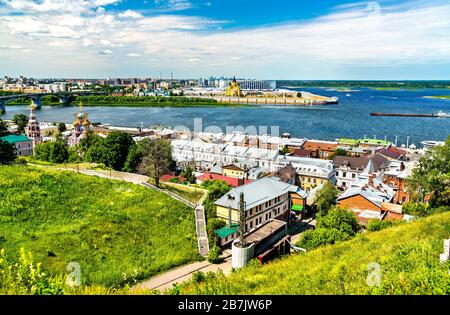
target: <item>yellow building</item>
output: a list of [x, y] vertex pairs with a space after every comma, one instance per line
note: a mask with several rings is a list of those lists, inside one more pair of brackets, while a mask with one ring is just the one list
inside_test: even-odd
[[243, 169], [233, 164], [231, 164], [222, 167], [222, 175], [225, 176], [233, 178], [245, 178], [246, 176], [246, 171]]
[[239, 97], [243, 96], [239, 83], [237, 82], [235, 78], [233, 78], [233, 80], [225, 90], [225, 95], [228, 96], [232, 96]]
[[327, 177], [316, 176], [306, 175], [299, 175], [299, 181], [302, 189], [308, 192], [310, 191], [316, 187], [329, 181], [331, 181], [331, 179]]

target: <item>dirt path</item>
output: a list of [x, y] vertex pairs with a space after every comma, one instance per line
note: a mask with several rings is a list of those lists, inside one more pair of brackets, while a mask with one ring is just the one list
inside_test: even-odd
[[164, 291], [164, 290], [172, 288], [174, 284], [183, 282], [191, 279], [194, 273], [200, 271], [205, 273], [210, 272], [216, 272], [222, 270], [226, 276], [227, 275], [230, 274], [232, 269], [231, 264], [231, 257], [227, 257], [221, 264], [212, 264], [206, 261], [197, 262], [177, 268], [154, 277], [135, 286], [131, 289], [136, 289], [140, 288]]

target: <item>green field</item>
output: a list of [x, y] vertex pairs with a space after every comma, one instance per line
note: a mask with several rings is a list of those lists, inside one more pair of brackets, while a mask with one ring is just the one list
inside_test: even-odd
[[69, 262], [76, 262], [80, 264], [82, 285], [101, 285], [109, 288], [122, 286], [143, 279], [185, 263], [199, 259], [195, 232], [194, 213], [188, 207], [164, 194], [134, 184], [65, 172], [26, 166], [0, 166], [0, 248], [4, 248], [11, 258], [17, 259], [20, 247], [33, 253], [35, 261], [41, 262], [44, 269], [49, 275], [67, 274], [66, 268]]
[[[169, 293], [200, 294], [390, 294], [450, 294], [450, 261], [442, 265], [439, 261], [439, 254], [443, 252], [443, 240], [450, 237], [450, 212], [445, 213], [434, 215], [416, 222], [401, 225], [378, 232], [362, 233], [352, 240], [322, 247], [304, 254], [298, 254], [261, 266], [256, 264], [234, 272], [229, 276], [208, 274], [170, 291]], [[367, 279], [373, 284], [377, 284], [376, 268], [369, 263], [378, 263], [380, 268], [379, 286], [368, 286]]]

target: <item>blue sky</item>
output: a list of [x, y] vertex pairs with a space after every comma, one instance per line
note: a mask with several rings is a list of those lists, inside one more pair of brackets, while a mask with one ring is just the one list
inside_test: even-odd
[[92, 0], [0, 0], [0, 75], [44, 77], [158, 77], [161, 73], [168, 78], [172, 72], [176, 78], [197, 78], [201, 76], [236, 76], [250, 78], [285, 79], [450, 79], [450, 1], [398, 0], [373, 1], [291, 0]]

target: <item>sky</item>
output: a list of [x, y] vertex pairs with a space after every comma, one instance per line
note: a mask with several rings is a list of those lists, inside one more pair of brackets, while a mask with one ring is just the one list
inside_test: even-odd
[[159, 77], [189, 78], [231, 76], [260, 79], [335, 80], [450, 80], [450, 0], [393, 0], [373, 1], [297, 0], [56, 0], [0, 0], [0, 75], [60, 78]]

